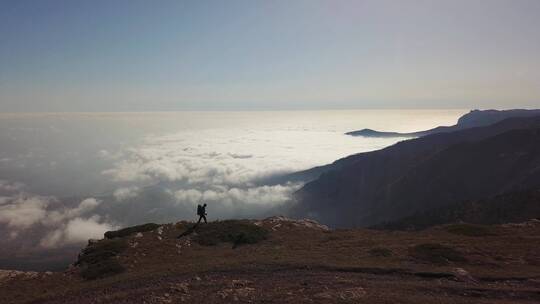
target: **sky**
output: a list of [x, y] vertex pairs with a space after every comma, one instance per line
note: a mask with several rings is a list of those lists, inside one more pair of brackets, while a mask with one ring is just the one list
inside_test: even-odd
[[0, 0], [0, 112], [142, 111], [213, 110], [267, 110], [384, 108], [536, 108], [540, 102], [540, 0], [485, 0], [321, 1], [317, 0], [277, 1], [138, 1], [54, 1]]

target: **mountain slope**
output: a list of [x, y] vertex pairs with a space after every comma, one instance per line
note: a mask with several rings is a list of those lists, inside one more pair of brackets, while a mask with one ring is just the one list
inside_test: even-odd
[[[478, 127], [483, 127], [498, 123], [507, 120], [529, 118], [533, 118], [540, 115], [540, 110], [518, 110], [505, 110], [501, 111], [495, 110], [474, 110], [460, 117], [457, 124], [453, 126], [441, 126], [429, 130], [409, 133], [387, 132], [381, 132], [369, 129], [365, 129], [346, 133], [346, 134], [355, 136], [376, 137], [401, 137], [405, 139], [413, 137], [420, 137], [434, 134], [445, 133], [450, 133]], [[284, 183], [288, 181], [297, 182], [297, 181], [308, 182], [312, 181], [320, 177], [323, 173], [341, 168], [343, 166], [347, 166], [350, 159], [355, 159], [356, 155], [352, 155], [329, 164], [320, 166], [282, 176], [276, 177], [272, 180], [265, 180], [265, 182], [273, 184]], [[524, 127], [518, 122], [514, 122], [514, 127], [511, 123], [507, 124], [503, 124], [503, 128], [507, 129]], [[449, 143], [456, 142], [450, 138]]]
[[312, 221], [296, 221], [281, 217], [274, 217], [259, 221], [226, 221], [227, 226], [255, 227], [268, 231], [265, 239], [253, 244], [245, 244], [234, 248], [230, 242], [207, 243], [201, 241], [219, 237], [220, 232], [210, 226], [223, 227], [223, 222], [213, 222], [191, 234], [178, 238], [191, 223], [161, 224], [154, 230], [137, 233], [126, 233], [136, 229], [124, 230], [118, 238], [93, 241], [83, 251], [79, 260], [97, 264], [107, 261], [120, 271], [84, 280], [85, 266], [79, 265], [64, 272], [42, 273], [0, 272], [0, 303], [50, 303], [232, 303], [436, 303], [440, 304], [461, 303], [532, 303], [540, 301], [540, 286], [538, 282], [540, 270], [540, 253], [537, 243], [540, 232], [540, 222], [533, 221], [521, 224], [490, 227], [490, 234], [481, 238], [457, 234], [449, 227], [437, 227], [419, 232], [393, 232], [362, 229], [348, 230], [330, 230]]
[[373, 228], [399, 230], [413, 230], [424, 229], [432, 226], [446, 224], [462, 222], [476, 224], [490, 225], [507, 223], [512, 222], [517, 223], [532, 218], [540, 219], [540, 190], [529, 190], [506, 193], [487, 199], [474, 200], [461, 202], [445, 206], [416, 213], [410, 216], [376, 226]]
[[506, 192], [540, 185], [539, 161], [540, 129], [540, 117], [512, 118], [487, 127], [473, 128], [455, 132], [436, 134], [402, 142], [382, 150], [354, 155], [335, 162], [330, 168], [317, 179], [307, 184], [295, 194], [297, 202], [292, 211], [295, 215], [312, 217], [326, 224], [334, 226], [361, 226], [372, 225], [401, 218], [417, 212], [465, 200], [485, 198]]

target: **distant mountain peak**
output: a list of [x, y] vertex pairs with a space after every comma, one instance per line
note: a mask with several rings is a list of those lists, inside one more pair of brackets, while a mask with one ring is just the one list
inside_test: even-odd
[[485, 126], [496, 123], [505, 119], [515, 117], [528, 117], [540, 115], [540, 109], [536, 110], [521, 109], [503, 110], [496, 110], [492, 109], [484, 110], [474, 109], [459, 118], [456, 125], [450, 126], [442, 126], [427, 130], [407, 133], [391, 132], [383, 132], [370, 129], [363, 129], [356, 131], [347, 132], [346, 135], [368, 137], [378, 138], [399, 137], [417, 137], [444, 132], [450, 132], [475, 127]]

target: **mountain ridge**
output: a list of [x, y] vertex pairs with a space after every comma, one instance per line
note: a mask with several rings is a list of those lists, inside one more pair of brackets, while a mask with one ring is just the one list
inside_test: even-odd
[[524, 109], [512, 109], [510, 110], [472, 110], [468, 113], [460, 117], [455, 125], [451, 126], [440, 126], [428, 130], [405, 133], [395, 132], [383, 132], [370, 129], [362, 129], [360, 130], [347, 132], [346, 135], [378, 138], [401, 137], [407, 138], [424, 136], [438, 133], [458, 131], [469, 128], [485, 126], [496, 123], [508, 118], [519, 117], [528, 117], [540, 115], [540, 110]]
[[[451, 191], [441, 187], [442, 194], [432, 189], [440, 187], [432, 177], [437, 176], [446, 170], [454, 169], [444, 165], [454, 157], [462, 165], [466, 163], [474, 166], [476, 161], [468, 161], [463, 151], [467, 150], [481, 161], [486, 156], [490, 156], [491, 165], [485, 164], [487, 170], [497, 168], [495, 152], [483, 149], [481, 144], [477, 144], [474, 149], [466, 148], [465, 143], [478, 142], [492, 138], [499, 142], [490, 144], [502, 151], [507, 148], [512, 152], [513, 144], [504, 143], [517, 134], [509, 133], [503, 139], [495, 137], [506, 132], [540, 128], [540, 116], [528, 118], [510, 118], [489, 126], [471, 128], [453, 132], [434, 134], [401, 142], [381, 150], [353, 155], [339, 160], [328, 166], [319, 178], [308, 183], [296, 193], [296, 203], [292, 208], [292, 213], [298, 216], [312, 217], [326, 224], [341, 227], [348, 227], [358, 225], [368, 226], [408, 215], [399, 213], [415, 212], [428, 207], [435, 207], [439, 204], [456, 202], [466, 199], [480, 199], [479, 194], [498, 194], [483, 190], [484, 184], [478, 185], [478, 191], [468, 190], [452, 183], [462, 181], [462, 176], [467, 176], [468, 167], [462, 167], [464, 172], [456, 172], [453, 176], [443, 177], [445, 187], [452, 187]], [[519, 137], [522, 144], [532, 143], [527, 149], [537, 150], [538, 130], [532, 131], [518, 131], [526, 137]], [[534, 168], [539, 164], [535, 153], [529, 153], [530, 159], [525, 158], [509, 160], [506, 174], [513, 174], [511, 165], [525, 161]], [[540, 178], [536, 172], [529, 181], [529, 186], [540, 186]], [[482, 175], [479, 168], [471, 167], [483, 181], [489, 185], [489, 176]], [[525, 173], [528, 169], [522, 163], [519, 168]], [[410, 195], [411, 184], [418, 190]], [[481, 151], [486, 155], [479, 155], [476, 151]], [[421, 184], [430, 181], [431, 186]], [[509, 187], [505, 191], [517, 190]], [[492, 191], [501, 190], [488, 187]], [[432, 206], [427, 205], [432, 202], [437, 202]], [[426, 190], [431, 191], [428, 196]]]

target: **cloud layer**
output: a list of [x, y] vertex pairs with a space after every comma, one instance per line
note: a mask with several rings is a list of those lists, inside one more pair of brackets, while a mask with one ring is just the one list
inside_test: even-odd
[[115, 228], [116, 226], [107, 222], [100, 216], [92, 213], [102, 202], [93, 198], [87, 198], [72, 207], [66, 206], [54, 196], [42, 196], [30, 193], [24, 191], [25, 186], [20, 183], [13, 183], [2, 181], [4, 191], [9, 191], [12, 195], [0, 197], [0, 229], [10, 236], [10, 242], [35, 243], [44, 248], [54, 248], [84, 242], [91, 238], [102, 238], [104, 232]]
[[[230, 128], [202, 130], [195, 132], [181, 132], [160, 136], [147, 137], [142, 143], [124, 150], [122, 157], [117, 157], [111, 168], [102, 171], [103, 175], [113, 183], [125, 185], [116, 189], [114, 195], [116, 201], [128, 204], [140, 213], [149, 213], [148, 217], [159, 220], [182, 219], [194, 218], [197, 203], [209, 203], [209, 213], [212, 218], [257, 217], [265, 215], [289, 201], [292, 193], [301, 187], [301, 183], [287, 183], [275, 185], [261, 185], [255, 182], [263, 178], [304, 169], [314, 165], [332, 161], [335, 157], [337, 148], [343, 149], [343, 144], [336, 143], [334, 132], [294, 130], [251, 130]], [[160, 202], [148, 201], [144, 205], [139, 201], [150, 192], [155, 193], [155, 185], [164, 189]], [[157, 214], [168, 214], [169, 217], [158, 218]], [[298, 150], [301, 145], [305, 148], [306, 154]], [[108, 157], [108, 153], [101, 153], [104, 157]], [[346, 141], [355, 139], [345, 137]], [[342, 150], [343, 154], [350, 153]]]
[[[273, 177], [327, 163], [351, 154], [385, 147], [399, 139], [361, 139], [343, 135], [347, 131], [367, 127], [383, 130], [406, 131], [425, 129], [440, 124], [453, 123], [460, 112], [445, 111], [334, 111], [290, 112], [118, 113], [38, 114], [0, 114], [0, 233], [9, 237], [0, 239], [0, 256], [14, 256], [34, 250], [39, 258], [44, 248], [58, 252], [70, 246], [76, 250], [90, 238], [101, 237], [106, 230], [149, 222], [171, 222], [179, 220], [196, 220], [196, 204], [207, 202], [209, 219], [254, 218], [282, 213], [290, 197], [303, 184], [291, 183]], [[273, 184], [264, 184], [271, 179]]]

